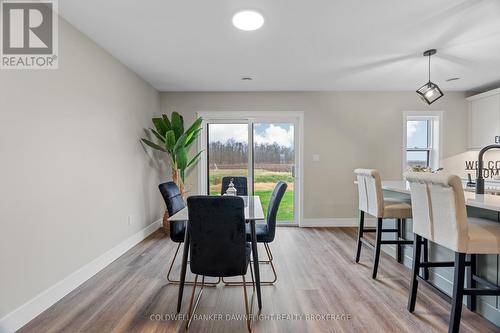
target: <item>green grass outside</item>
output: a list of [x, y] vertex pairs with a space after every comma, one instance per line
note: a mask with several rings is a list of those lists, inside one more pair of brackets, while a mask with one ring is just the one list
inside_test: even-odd
[[[269, 203], [272, 193], [272, 188], [280, 180], [289, 183], [293, 183], [293, 178], [290, 172], [276, 172], [259, 169], [255, 169], [255, 183], [257, 183], [255, 190], [255, 195], [259, 196], [266, 216]], [[287, 189], [282, 200], [278, 211], [277, 218], [278, 221], [294, 221], [294, 193], [293, 189]], [[210, 180], [211, 188], [210, 195], [220, 195], [220, 190], [214, 190], [215, 184], [220, 185], [221, 183], [222, 177], [227, 175], [236, 176], [247, 176], [247, 171], [243, 169], [238, 169], [224, 170], [220, 169], [218, 170], [210, 170]], [[261, 183], [265, 188], [258, 189]], [[270, 184], [267, 186], [264, 185]]]
[[[261, 169], [255, 169], [255, 183], [275, 183], [281, 180], [291, 184], [294, 181], [291, 172], [279, 172], [269, 171]], [[221, 169], [217, 170], [210, 170], [210, 184], [220, 184], [223, 177], [227, 175], [236, 176], [247, 176], [247, 170], [243, 169]]]

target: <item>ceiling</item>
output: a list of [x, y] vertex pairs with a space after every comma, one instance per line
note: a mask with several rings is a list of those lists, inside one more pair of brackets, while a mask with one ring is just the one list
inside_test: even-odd
[[[197, 0], [63, 0], [59, 3], [61, 15], [80, 30], [159, 90], [164, 91], [300, 91], [323, 90], [350, 91], [412, 91], [427, 81], [427, 60], [422, 55], [423, 50], [437, 48], [439, 52], [432, 59], [432, 80], [440, 85], [443, 90], [475, 90], [500, 83], [500, 0], [426, 0], [412, 1], [390, 0], [272, 0]], [[260, 30], [247, 32], [234, 29], [231, 21], [233, 14], [242, 9], [255, 9], [264, 15], [265, 23]], [[451, 77], [461, 77], [458, 81], [446, 82]], [[240, 79], [247, 76], [253, 77], [252, 81]]]

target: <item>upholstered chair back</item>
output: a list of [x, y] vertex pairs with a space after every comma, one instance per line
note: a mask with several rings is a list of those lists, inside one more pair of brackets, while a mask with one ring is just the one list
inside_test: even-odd
[[279, 181], [276, 185], [273, 191], [269, 202], [267, 214], [267, 218], [268, 234], [266, 238], [267, 242], [271, 242], [275, 239], [276, 224], [277, 216], [280, 204], [285, 193], [287, 188], [287, 184], [283, 181]]
[[378, 171], [374, 169], [355, 169], [354, 172], [357, 179], [358, 191], [359, 209], [375, 217], [382, 217], [384, 212], [384, 199], [382, 191], [380, 175]]
[[413, 232], [440, 245], [444, 246], [456, 252], [467, 252], [468, 231], [467, 215], [463, 190], [462, 183], [459, 177], [455, 175], [445, 174], [436, 174], [421, 172], [410, 172], [405, 174], [406, 179], [410, 184], [413, 216]]
[[248, 192], [247, 177], [241, 176], [226, 176], [222, 178], [221, 191], [221, 195], [225, 194], [231, 180], [232, 178], [233, 180], [233, 184], [237, 191], [237, 195], [240, 196], [247, 196]]
[[233, 196], [192, 196], [187, 199], [189, 222], [188, 232], [190, 233], [190, 268], [192, 273], [205, 276], [220, 277], [245, 275], [249, 259], [250, 247], [246, 242], [245, 218], [244, 213], [244, 201], [241, 197]]

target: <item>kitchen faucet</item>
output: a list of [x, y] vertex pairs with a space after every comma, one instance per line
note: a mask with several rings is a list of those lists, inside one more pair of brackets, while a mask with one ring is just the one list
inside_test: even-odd
[[500, 145], [488, 145], [480, 150], [478, 157], [477, 179], [476, 180], [476, 189], [475, 193], [478, 194], [484, 194], [484, 190], [483, 165], [483, 156], [485, 152], [491, 149], [500, 149]]

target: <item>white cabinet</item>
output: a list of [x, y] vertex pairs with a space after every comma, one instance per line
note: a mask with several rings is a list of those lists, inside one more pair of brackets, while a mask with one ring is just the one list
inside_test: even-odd
[[469, 149], [479, 149], [491, 144], [500, 143], [500, 89], [497, 89], [467, 98], [469, 105]]

